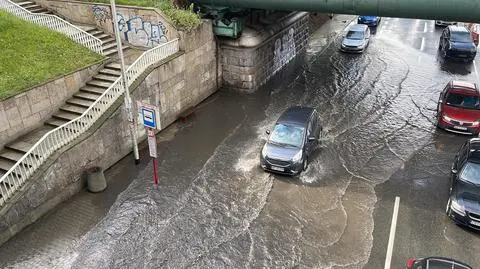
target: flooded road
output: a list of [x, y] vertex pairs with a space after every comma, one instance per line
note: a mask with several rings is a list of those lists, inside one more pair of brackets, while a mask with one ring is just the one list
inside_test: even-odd
[[[449, 169], [457, 148], [469, 137], [450, 134], [437, 130], [432, 124], [439, 93], [449, 80], [458, 79], [478, 82], [477, 61], [472, 64], [445, 63], [436, 56], [441, 28], [435, 28], [433, 21], [384, 18], [372, 36], [370, 45], [361, 56], [339, 53], [340, 36], [332, 39], [314, 34], [306, 53], [299, 57], [262, 89], [252, 94], [240, 94], [223, 89], [199, 106], [194, 117], [186, 123], [176, 123], [159, 136], [159, 188], [155, 189], [152, 183], [152, 168], [146, 157], [131, 183], [119, 197], [102, 220], [55, 259], [38, 260], [39, 268], [278, 268], [383, 268], [395, 197], [401, 200], [391, 268], [402, 268], [410, 257], [447, 256], [460, 259], [474, 266], [480, 266], [480, 237], [452, 223], [444, 214], [448, 191]], [[298, 177], [287, 177], [266, 173], [259, 168], [259, 154], [270, 128], [285, 109], [295, 105], [312, 106], [319, 111], [323, 126], [321, 145], [314, 155], [307, 170]], [[22, 269], [21, 263], [9, 257], [5, 265]], [[9, 242], [0, 249], [0, 253], [9, 247]], [[117, 172], [126, 168], [114, 167]], [[141, 155], [148, 154], [145, 147]]]

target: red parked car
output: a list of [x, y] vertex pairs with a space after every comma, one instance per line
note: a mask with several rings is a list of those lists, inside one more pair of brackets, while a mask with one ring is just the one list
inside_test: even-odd
[[480, 131], [480, 93], [476, 84], [463, 81], [451, 81], [446, 86], [440, 95], [437, 107], [436, 124], [439, 128], [449, 131], [457, 133], [474, 135], [477, 136]]

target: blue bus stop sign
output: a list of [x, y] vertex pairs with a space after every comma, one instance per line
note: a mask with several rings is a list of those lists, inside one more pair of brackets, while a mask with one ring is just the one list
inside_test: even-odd
[[141, 111], [142, 115], [143, 125], [146, 127], [153, 128], [151, 129], [156, 129], [156, 115], [155, 110], [150, 108], [142, 107]]

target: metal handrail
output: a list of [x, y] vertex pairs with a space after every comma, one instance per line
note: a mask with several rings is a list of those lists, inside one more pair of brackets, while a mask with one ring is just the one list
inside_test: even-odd
[[[82, 134], [92, 126], [95, 122], [125, 91], [120, 76], [82, 115], [48, 132], [36, 143], [11, 167], [7, 173], [0, 178], [0, 193], [2, 197], [0, 200], [1, 207], [25, 182], [45, 161], [49, 157], [58, 149], [67, 144]], [[151, 66], [172, 55], [179, 51], [179, 45], [178, 38], [146, 51], [126, 70], [127, 81], [128, 87], [144, 72]]]
[[41, 25], [50, 29], [61, 33], [67, 36], [76, 42], [82, 45], [99, 54], [104, 55], [102, 44], [102, 41], [98, 38], [76, 26], [54, 15], [37, 13], [33, 13], [22, 7], [16, 3], [9, 0], [0, 0], [0, 8], [6, 10], [11, 13], [29, 22]]

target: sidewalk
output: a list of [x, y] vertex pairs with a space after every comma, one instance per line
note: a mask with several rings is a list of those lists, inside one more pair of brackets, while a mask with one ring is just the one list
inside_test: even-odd
[[[35, 223], [31, 225], [0, 247], [0, 268], [68, 268], [68, 263], [75, 248], [82, 237], [101, 220], [105, 217], [120, 193], [133, 181], [141, 177], [140, 173], [145, 174], [145, 170], [151, 170], [150, 158], [148, 156], [148, 147], [144, 141], [140, 146], [141, 164], [135, 167], [132, 155], [126, 157], [105, 172], [108, 184], [107, 190], [96, 194], [83, 191], [76, 195], [66, 202], [60, 205]], [[326, 21], [310, 38], [314, 41], [309, 42], [308, 50], [321, 51], [331, 43], [335, 38], [351, 21], [354, 16], [340, 15], [335, 15], [333, 19]], [[157, 136], [157, 140], [160, 145], [173, 138], [176, 132], [184, 132], [180, 128], [184, 123], [174, 123]], [[159, 157], [160, 164], [163, 157]]]

